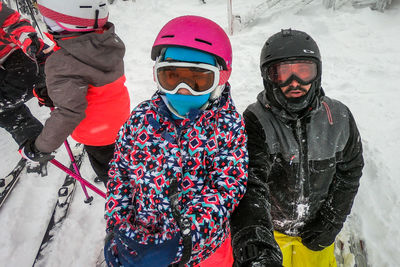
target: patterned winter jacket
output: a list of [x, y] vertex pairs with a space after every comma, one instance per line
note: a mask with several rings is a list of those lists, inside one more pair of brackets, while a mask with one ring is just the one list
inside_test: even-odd
[[[26, 48], [33, 42], [29, 37], [29, 33], [36, 33], [34, 28], [31, 25], [29, 21], [25, 19], [21, 19], [20, 14], [12, 9], [8, 8], [4, 3], [0, 2], [0, 62], [2, 64], [9, 54], [16, 49], [23, 49], [24, 52], [26, 52]], [[42, 42], [41, 40], [38, 41]]]
[[[168, 239], [180, 229], [172, 214], [168, 192], [171, 180], [176, 178], [179, 192], [178, 198], [182, 218], [189, 219], [191, 224], [192, 246], [191, 258], [187, 265], [196, 264], [210, 256], [224, 241], [229, 234], [229, 217], [245, 193], [247, 179], [248, 157], [246, 148], [247, 138], [242, 118], [231, 101], [229, 85], [224, 91], [220, 102], [215, 102], [210, 109], [201, 112], [192, 120], [186, 119], [179, 122], [171, 120], [170, 113], [160, 95], [156, 93], [151, 100], [143, 102], [132, 111], [130, 118], [121, 129], [116, 144], [116, 150], [110, 168], [105, 216], [107, 220], [107, 232], [112, 231], [115, 226], [124, 230], [127, 236], [143, 244], [158, 244]], [[176, 260], [182, 256], [182, 241]]]

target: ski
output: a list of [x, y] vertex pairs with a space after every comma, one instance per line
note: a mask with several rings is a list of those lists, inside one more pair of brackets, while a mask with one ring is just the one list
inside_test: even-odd
[[36, 16], [38, 16], [39, 12], [36, 5], [36, 1], [34, 0], [16, 0], [16, 4], [17, 10], [20, 14], [23, 14], [27, 16], [30, 16], [31, 23], [33, 27], [37, 29], [43, 39], [44, 37], [42, 32], [39, 26]]
[[364, 240], [354, 237], [356, 236], [351, 236], [350, 239], [350, 245], [351, 243], [350, 249], [351, 253], [355, 256], [355, 267], [367, 267], [368, 265], [367, 258], [367, 254]]
[[107, 264], [105, 260], [104, 253], [104, 246], [100, 251], [100, 252], [96, 261], [96, 265], [94, 266], [99, 267], [107, 267]]
[[[69, 207], [72, 201], [73, 196], [75, 191], [76, 181], [75, 179], [68, 175], [66, 175], [63, 185], [60, 188], [58, 192], [58, 198], [51, 217], [46, 230], [44, 236], [40, 245], [34, 261], [33, 266], [45, 266], [45, 260], [46, 252], [49, 253], [49, 246], [56, 232], [61, 226], [63, 222], [67, 215]], [[78, 143], [73, 150], [75, 161], [78, 167], [80, 167], [84, 157], [83, 145]], [[70, 169], [74, 168], [73, 167], [71, 162]]]
[[367, 254], [366, 248], [364, 240], [360, 239], [353, 233], [349, 233], [342, 235], [338, 236], [335, 243], [335, 251], [337, 262], [338, 267], [368, 267]]
[[17, 164], [15, 168], [4, 178], [0, 179], [0, 209], [14, 187], [18, 181], [21, 175], [22, 171], [26, 165], [26, 161], [25, 159], [21, 159]]

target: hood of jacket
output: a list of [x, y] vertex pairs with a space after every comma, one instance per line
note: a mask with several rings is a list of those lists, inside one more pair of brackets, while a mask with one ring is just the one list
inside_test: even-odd
[[104, 27], [102, 32], [78, 33], [80, 34], [74, 33], [66, 35], [54, 35], [55, 40], [60, 47], [64, 49], [76, 59], [92, 67], [103, 71], [104, 72], [112, 71], [115, 67], [115, 65], [119, 64], [125, 53], [125, 46], [121, 39], [115, 34], [114, 24], [108, 22]]

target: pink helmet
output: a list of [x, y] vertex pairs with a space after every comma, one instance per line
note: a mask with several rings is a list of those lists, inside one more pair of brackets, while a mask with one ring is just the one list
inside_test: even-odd
[[232, 50], [229, 38], [222, 28], [219, 25], [212, 21], [203, 17], [189, 15], [175, 18], [169, 21], [160, 31], [153, 45], [151, 53], [151, 57], [154, 61], [161, 53], [162, 48], [169, 46], [180, 46], [197, 49], [211, 54], [215, 56], [219, 64], [226, 70], [231, 70], [232, 60]]

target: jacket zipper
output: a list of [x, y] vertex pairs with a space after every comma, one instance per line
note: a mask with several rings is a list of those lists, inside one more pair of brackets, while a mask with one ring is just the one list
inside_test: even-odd
[[299, 145], [299, 163], [298, 176], [300, 180], [299, 183], [299, 187], [301, 198], [303, 198], [304, 194], [304, 178], [303, 157], [303, 144], [302, 146], [303, 141], [303, 137], [301, 127], [301, 121], [299, 118], [296, 122], [296, 134], [298, 139]]
[[299, 185], [300, 194], [299, 196], [298, 203], [296, 206], [296, 210], [294, 214], [298, 214], [297, 215], [296, 221], [302, 221], [304, 217], [308, 214], [308, 207], [307, 203], [306, 194], [309, 194], [309, 190], [307, 181], [306, 177], [308, 173], [308, 159], [306, 145], [307, 147], [307, 142], [304, 136], [302, 129], [302, 123], [299, 118], [296, 122], [296, 132], [299, 144], [299, 171], [298, 169]]

